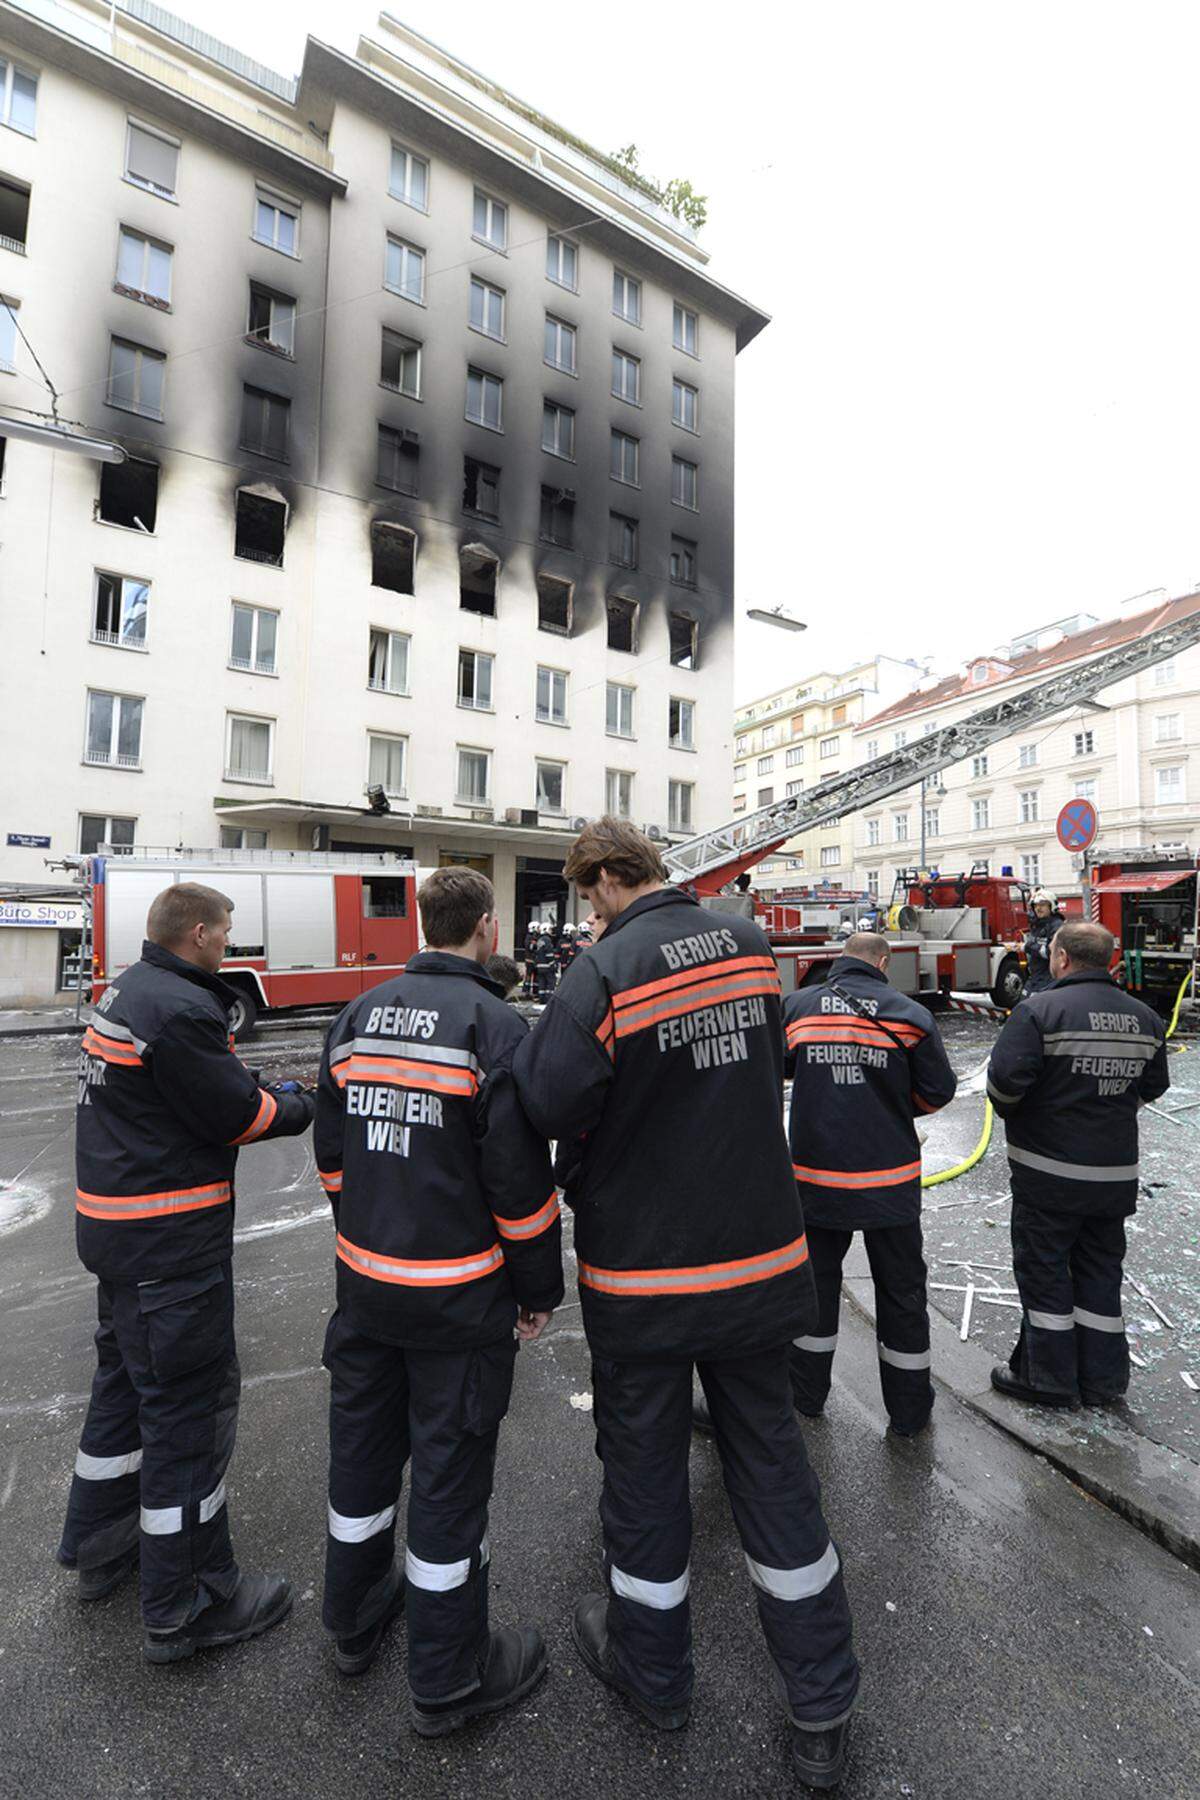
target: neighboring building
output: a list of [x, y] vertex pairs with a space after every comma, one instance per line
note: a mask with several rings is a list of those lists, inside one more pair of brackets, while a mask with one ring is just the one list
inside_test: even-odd
[[[1200, 766], [1191, 766], [1200, 737], [1200, 649], [1193, 649], [1104, 691], [1098, 707], [1082, 706], [997, 743], [984, 754], [948, 767], [920, 786], [864, 809], [850, 820], [856, 883], [889, 899], [896, 869], [924, 865], [955, 874], [984, 859], [995, 873], [1008, 866], [1019, 879], [1065, 892], [1079, 887], [1082, 860], [1060, 848], [1055, 830], [1058, 813], [1070, 798], [1087, 797], [1099, 808], [1101, 846], [1180, 841], [1200, 849]], [[1137, 636], [1148, 628], [1194, 612], [1200, 600], [1193, 594], [1152, 609], [1100, 621], [1084, 614], [1032, 631], [866, 719], [854, 732], [854, 763], [866, 762]]]
[[[750, 812], [812, 787], [854, 763], [852, 730], [868, 712], [909, 691], [923, 677], [920, 666], [879, 655], [838, 673], [818, 672], [741, 707], [735, 712], [733, 813]], [[752, 870], [755, 890], [768, 900], [781, 890], [827, 881], [835, 887], [853, 886], [853, 821], [846, 819], [829, 827], [798, 834]]]
[[[727, 815], [724, 725], [732, 703], [734, 357], [767, 320], [710, 278], [693, 234], [614, 163], [386, 15], [350, 56], [310, 38], [299, 79], [281, 77], [150, 2], [0, 0], [0, 289], [61, 394], [61, 414], [129, 451], [120, 466], [1, 437], [0, 572], [6, 607], [5, 832], [51, 838], [51, 849], [4, 848], [0, 881], [43, 881], [45, 856], [126, 845], [398, 851], [424, 864], [467, 861], [494, 876], [507, 942], [533, 909], [562, 901], [561, 863], [577, 819], [611, 808], [666, 836], [685, 836]], [[45, 386], [6, 309], [0, 309], [0, 415], [48, 408]]]

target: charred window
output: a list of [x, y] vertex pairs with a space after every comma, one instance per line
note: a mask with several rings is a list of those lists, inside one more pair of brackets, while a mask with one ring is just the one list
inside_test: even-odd
[[242, 447], [258, 455], [280, 460], [287, 460], [290, 407], [290, 400], [271, 392], [247, 385], [243, 389], [241, 440]]
[[404, 594], [414, 594], [416, 537], [412, 530], [377, 520], [371, 527], [372, 586]]
[[696, 622], [685, 614], [671, 613], [669, 619], [670, 665], [693, 670], [697, 665], [698, 637]]
[[283, 566], [287, 510], [284, 502], [245, 490], [239, 490], [237, 494], [235, 524], [235, 557], [277, 567]]
[[402, 494], [416, 496], [418, 489], [420, 447], [418, 434], [411, 430], [399, 430], [380, 424], [378, 428], [376, 484]]
[[637, 602], [619, 597], [610, 597], [607, 602], [607, 647], [611, 650], [635, 653], [637, 648]]
[[120, 464], [105, 464], [101, 467], [96, 516], [100, 521], [150, 533], [155, 530], [160, 469], [156, 463], [131, 458]]
[[0, 246], [23, 253], [26, 248], [30, 196], [31, 190], [27, 185], [6, 177], [0, 177]]
[[538, 575], [536, 581], [538, 601], [538, 629], [562, 635], [570, 635], [572, 622], [572, 589], [570, 583], [545, 575]]
[[500, 469], [467, 456], [464, 461], [463, 509], [493, 520], [499, 519]]
[[610, 534], [609, 561], [622, 566], [635, 569], [638, 565], [638, 521], [631, 517], [614, 512], [610, 516]]
[[695, 588], [697, 579], [697, 563], [696, 546], [694, 542], [680, 537], [672, 537], [670, 549], [670, 579], [675, 584]]
[[568, 548], [573, 548], [574, 534], [575, 490], [544, 486], [541, 490], [540, 535], [544, 541]]
[[496, 594], [499, 563], [497, 558], [482, 545], [469, 545], [460, 550], [460, 608], [483, 616], [492, 617], [496, 616]]

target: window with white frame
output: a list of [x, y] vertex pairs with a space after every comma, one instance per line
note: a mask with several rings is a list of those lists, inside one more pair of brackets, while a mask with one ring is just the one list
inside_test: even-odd
[[735, 754], [740, 756], [746, 754], [749, 747], [749, 738], [745, 735], [739, 735], [736, 739], [735, 750]]
[[762, 742], [763, 748], [769, 748], [774, 747], [778, 740], [778, 725], [768, 725], [763, 728], [762, 735]]
[[279, 614], [274, 611], [235, 601], [232, 606], [231, 646], [228, 664], [233, 668], [254, 673], [273, 675], [277, 672], [276, 652]]
[[827, 845], [820, 848], [819, 858], [820, 866], [826, 868], [839, 866], [841, 862], [841, 852], [840, 845]]
[[608, 681], [606, 685], [606, 734], [631, 739], [634, 735], [634, 687]]
[[95, 855], [104, 844], [118, 853], [131, 851], [135, 842], [136, 818], [126, 817], [81, 814], [79, 818], [79, 853], [83, 855]]
[[466, 417], [470, 421], [495, 431], [502, 430], [503, 380], [478, 369], [468, 369]]
[[246, 384], [243, 388], [241, 445], [255, 454], [277, 460], [287, 460], [289, 447], [290, 401], [287, 397]]
[[641, 359], [614, 347], [612, 353], [611, 389], [613, 396], [632, 404], [640, 404]]
[[698, 390], [693, 386], [674, 377], [673, 384], [672, 407], [672, 419], [674, 424], [693, 433], [698, 432]]
[[425, 300], [425, 284], [426, 254], [424, 249], [389, 233], [386, 242], [385, 265], [385, 286], [391, 291], [415, 303], [424, 305]]
[[565, 787], [566, 765], [559, 762], [535, 759], [536, 783], [536, 804], [538, 812], [559, 814], [565, 811]]
[[175, 199], [179, 151], [179, 142], [149, 127], [137, 124], [130, 120], [127, 127], [125, 177], [134, 184], [160, 197]]
[[1185, 771], [1182, 765], [1157, 766], [1154, 771], [1155, 785], [1155, 804], [1176, 804], [1185, 801]]
[[474, 194], [472, 236], [494, 250], [506, 250], [507, 240], [508, 208], [506, 204], [477, 189]]
[[403, 494], [414, 495], [418, 492], [419, 474], [419, 444], [416, 431], [377, 424], [377, 449], [376, 484]]
[[977, 830], [985, 830], [990, 828], [990, 800], [986, 798], [972, 800], [972, 829]]
[[613, 277], [613, 299], [612, 310], [615, 315], [634, 325], [641, 325], [641, 285], [640, 281], [614, 268]]
[[1022, 881], [1032, 887], [1038, 887], [1042, 881], [1041, 853], [1023, 853], [1020, 858], [1021, 877]]
[[668, 784], [668, 826], [672, 833], [691, 832], [693, 828], [693, 811], [694, 783], [672, 780]]
[[772, 803], [774, 798], [774, 790], [772, 785], [758, 789], [756, 800], [756, 807], [761, 808]]
[[252, 281], [249, 290], [249, 306], [247, 335], [254, 340], [290, 356], [294, 354], [296, 303], [294, 297], [281, 294]]
[[165, 305], [170, 304], [173, 250], [169, 244], [122, 225], [119, 232], [117, 284], [129, 294]]
[[422, 346], [420, 342], [407, 335], [386, 328], [382, 329], [381, 348], [380, 381], [382, 385], [409, 398], [421, 398]]
[[799, 766], [804, 761], [804, 745], [790, 746], [786, 751], [785, 762], [787, 767]]
[[610, 516], [609, 560], [616, 565], [627, 568], [636, 568], [638, 564], [639, 545], [638, 521], [631, 517], [611, 511]]
[[866, 889], [872, 898], [878, 898], [880, 887], [880, 874], [878, 869], [868, 871], [866, 879]]
[[632, 815], [632, 790], [633, 774], [627, 770], [605, 769], [605, 811], [607, 815], [628, 820]]
[[866, 741], [865, 748], [865, 760], [868, 762], [874, 761], [879, 755], [879, 739], [871, 739]]
[[1097, 782], [1095, 778], [1082, 778], [1077, 780], [1074, 785], [1074, 797], [1095, 803], [1097, 795]]
[[122, 338], [112, 337], [110, 345], [110, 358], [106, 402], [115, 408], [159, 419], [163, 418], [163, 398], [166, 355]]
[[972, 760], [972, 779], [979, 779], [987, 777], [989, 770], [989, 757], [985, 754], [976, 755]]
[[747, 779], [748, 769], [746, 762], [740, 762], [735, 764], [734, 771], [734, 779], [735, 783], [742, 783]]
[[898, 730], [893, 733], [893, 749], [903, 748], [906, 744], [908, 735], [907, 730]]
[[230, 713], [227, 717], [227, 737], [225, 779], [267, 785], [272, 782], [274, 720]]
[[1073, 745], [1074, 749], [1074, 755], [1079, 756], [1094, 754], [1094, 733], [1090, 729], [1074, 733]]
[[1035, 767], [1038, 762], [1038, 745], [1035, 741], [1031, 743], [1024, 743], [1019, 746], [1018, 759], [1018, 767], [1023, 768]]
[[924, 809], [924, 821], [925, 835], [927, 839], [939, 837], [940, 833], [940, 809], [936, 807], [932, 807]]
[[610, 473], [613, 479], [634, 486], [638, 485], [639, 475], [639, 440], [613, 428], [610, 443]]
[[840, 737], [834, 736], [819, 740], [819, 759], [829, 759], [838, 756], [840, 749]]
[[461, 746], [457, 746], [456, 797], [459, 803], [475, 806], [482, 806], [488, 804], [490, 792], [490, 766], [491, 754], [490, 750]]
[[866, 821], [866, 840], [868, 847], [875, 847], [879, 845], [881, 840], [881, 827], [879, 818], [871, 818]]
[[1033, 788], [1019, 791], [1018, 797], [1019, 807], [1019, 819], [1022, 824], [1037, 822], [1040, 817], [1040, 789]]
[[669, 747], [689, 750], [694, 749], [694, 702], [688, 699], [671, 697], [669, 701]]
[[747, 797], [743, 794], [734, 797], [733, 806], [733, 812], [736, 814], [745, 811], [747, 803]]
[[38, 79], [37, 75], [13, 63], [6, 57], [0, 57], [0, 123], [31, 137], [35, 134]]
[[698, 464], [673, 455], [671, 467], [671, 497], [674, 504], [694, 511], [698, 510]]
[[540, 664], [536, 673], [536, 693], [535, 714], [537, 721], [559, 725], [567, 725], [567, 697], [568, 679], [567, 672], [549, 667]]
[[84, 761], [91, 764], [133, 769], [141, 768], [141, 745], [144, 698], [90, 690], [87, 696], [87, 718]]
[[391, 196], [421, 211], [428, 211], [429, 175], [429, 164], [427, 160], [394, 141], [391, 146], [389, 177], [389, 192]]
[[256, 191], [253, 236], [256, 242], [293, 257], [299, 255], [300, 204], [260, 186]]
[[1182, 738], [1181, 713], [1169, 713], [1156, 716], [1154, 720], [1154, 742], [1158, 744], [1178, 742]]
[[698, 315], [677, 302], [673, 305], [673, 344], [674, 348], [692, 356], [698, 355]]
[[96, 643], [143, 651], [146, 647], [150, 583], [141, 579], [97, 570], [91, 639]]
[[793, 797], [803, 792], [804, 784], [803, 780], [794, 780], [786, 782], [785, 793], [786, 797]]
[[478, 710], [491, 711], [493, 706], [493, 679], [494, 659], [491, 654], [460, 647], [458, 661], [458, 706]]
[[551, 367], [574, 376], [577, 371], [576, 355], [577, 347], [576, 327], [547, 313], [544, 324], [544, 361]]
[[269, 834], [266, 830], [236, 827], [222, 825], [219, 834], [219, 845], [220, 849], [245, 850], [259, 850], [268, 848]]
[[409, 693], [409, 672], [410, 636], [383, 628], [371, 627], [369, 633], [368, 687], [375, 691], [403, 695]]
[[907, 842], [909, 837], [909, 817], [908, 812], [896, 813], [892, 814], [893, 832], [893, 842]]
[[505, 341], [505, 324], [506, 296], [505, 291], [475, 276], [470, 279], [469, 294], [469, 324], [472, 329], [498, 341]]
[[1176, 663], [1173, 657], [1154, 665], [1154, 687], [1161, 688], [1172, 685], [1176, 678]]
[[406, 794], [407, 739], [405, 737], [368, 733], [368, 787], [382, 787], [386, 796], [403, 798]]
[[763, 776], [773, 773], [773, 755], [764, 755], [757, 758], [756, 769], [756, 775]]
[[695, 542], [673, 536], [670, 543], [669, 564], [670, 581], [678, 585], [695, 588], [697, 582], [697, 550]]
[[548, 279], [574, 293], [578, 287], [578, 247], [568, 239], [549, 233], [547, 240], [546, 274]]
[[544, 451], [568, 460], [574, 460], [575, 442], [575, 411], [548, 400], [543, 400], [542, 447]]

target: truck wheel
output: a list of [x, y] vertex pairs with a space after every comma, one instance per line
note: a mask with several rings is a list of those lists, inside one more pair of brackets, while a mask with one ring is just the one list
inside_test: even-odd
[[1020, 1000], [1024, 985], [1024, 980], [1019, 961], [1015, 955], [1004, 958], [999, 968], [991, 994], [994, 1005], [1011, 1010]]
[[243, 1041], [252, 1035], [257, 1022], [258, 1008], [256, 1000], [245, 990], [239, 989], [229, 1014], [229, 1028], [236, 1041]]

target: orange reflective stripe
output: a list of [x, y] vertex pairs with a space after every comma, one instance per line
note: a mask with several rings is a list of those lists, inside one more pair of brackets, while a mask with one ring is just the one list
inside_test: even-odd
[[685, 1268], [664, 1268], [645, 1270], [608, 1270], [579, 1261], [579, 1280], [581, 1285], [609, 1295], [636, 1297], [723, 1291], [767, 1280], [801, 1266], [808, 1258], [806, 1238], [802, 1235], [789, 1244], [754, 1257]]
[[559, 1206], [556, 1191], [536, 1213], [520, 1219], [509, 1219], [493, 1213], [494, 1223], [502, 1238], [518, 1241], [527, 1240], [539, 1235], [553, 1225], [559, 1216]]
[[707, 983], [701, 988], [674, 995], [669, 994], [618, 1015], [616, 1023], [616, 1037], [620, 1039], [669, 1018], [677, 1017], [723, 1003], [756, 995], [779, 995], [779, 976], [773, 968], [771, 974], [759, 970], [751, 971], [719, 984]]
[[386, 1283], [419, 1288], [458, 1285], [488, 1276], [503, 1266], [503, 1252], [498, 1242], [486, 1250], [465, 1258], [433, 1259], [400, 1259], [365, 1250], [353, 1244], [338, 1233], [336, 1255], [347, 1266], [363, 1276]]
[[618, 993], [613, 996], [613, 1005], [619, 1009], [698, 982], [714, 979], [723, 979], [730, 974], [749, 969], [765, 970], [778, 974], [773, 957], [761, 955], [748, 955], [741, 957], [685, 970]]
[[127, 1041], [102, 1038], [93, 1027], [89, 1026], [80, 1042], [85, 1053], [96, 1056], [111, 1064], [133, 1067], [145, 1067], [143, 1059]]
[[96, 1195], [77, 1188], [77, 1210], [88, 1217], [111, 1222], [139, 1222], [144, 1219], [186, 1213], [227, 1203], [231, 1200], [231, 1189], [228, 1180], [199, 1187], [164, 1191], [138, 1196]]
[[318, 1169], [317, 1173], [320, 1181], [327, 1193], [337, 1193], [342, 1190], [343, 1174], [341, 1170], [329, 1172], [322, 1171]]
[[595, 1035], [601, 1046], [611, 1059], [614, 1053], [615, 1024], [611, 1004], [600, 1025], [596, 1030]]
[[921, 1029], [906, 1022], [888, 1020], [880, 1022], [864, 1016], [851, 1018], [840, 1015], [817, 1014], [805, 1016], [792, 1022], [787, 1028], [789, 1038], [804, 1036], [831, 1038], [864, 1031], [885, 1042], [889, 1041], [888, 1034], [908, 1044], [919, 1043], [926, 1035]]
[[801, 1032], [787, 1038], [788, 1049], [797, 1049], [806, 1044], [857, 1044], [886, 1050], [905, 1049], [912, 1047], [913, 1040], [899, 1039], [899, 1045], [881, 1033], [852, 1028], [831, 1033], [817, 1032]]
[[922, 1163], [918, 1159], [908, 1164], [889, 1169], [854, 1171], [817, 1169], [793, 1163], [793, 1172], [798, 1180], [821, 1186], [848, 1188], [897, 1185], [920, 1177]]
[[372, 1081], [409, 1088], [419, 1088], [454, 1097], [472, 1098], [479, 1088], [478, 1078], [472, 1071], [439, 1063], [429, 1063], [412, 1059], [365, 1055], [357, 1053], [345, 1060], [332, 1074], [338, 1087], [344, 1087], [349, 1080]]
[[239, 1145], [253, 1141], [262, 1135], [271, 1126], [279, 1110], [275, 1097], [265, 1089], [260, 1091], [259, 1105], [254, 1119], [249, 1127], [238, 1136], [230, 1141], [231, 1145]]

